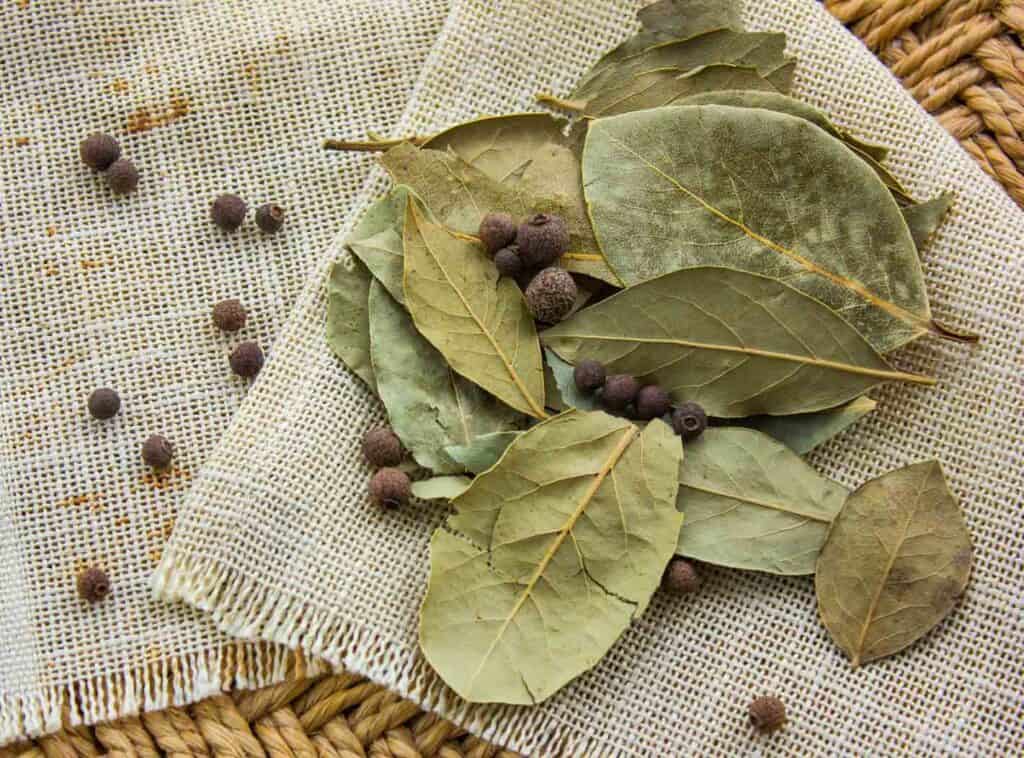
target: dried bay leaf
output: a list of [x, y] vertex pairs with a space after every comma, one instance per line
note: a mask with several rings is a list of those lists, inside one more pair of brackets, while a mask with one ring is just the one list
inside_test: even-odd
[[820, 475], [785, 445], [755, 430], [736, 428], [707, 429], [698, 440], [686, 444], [686, 458], [680, 472], [680, 487], [677, 505], [685, 518], [686, 528], [680, 533], [678, 554], [707, 562], [737, 568], [789, 575], [812, 574], [831, 521], [842, 507], [848, 492], [840, 485]]
[[684, 267], [705, 264], [723, 265], [780, 278], [835, 310], [882, 353], [927, 333], [957, 338], [932, 320], [916, 250], [898, 206], [876, 174], [841, 143], [805, 120], [768, 110], [709, 105], [660, 108], [595, 120], [589, 127], [583, 155], [584, 186], [594, 228], [606, 258], [625, 283], [632, 284]]
[[932, 385], [934, 380], [893, 370], [852, 327], [822, 303], [777, 280], [733, 269], [706, 266], [684, 269], [638, 284], [578, 313], [541, 334], [544, 343], [570, 364], [589, 357], [604, 363], [609, 374], [630, 373], [645, 383], [658, 383], [678, 401], [692, 400], [701, 404], [710, 416], [733, 418], [761, 414], [784, 415], [824, 410], [849, 401], [881, 382], [898, 380]]
[[903, 215], [919, 253], [925, 246], [930, 238], [941, 224], [954, 199], [952, 193], [944, 192], [927, 201], [901, 208]]
[[973, 547], [961, 511], [936, 460], [900, 468], [871, 481], [852, 493], [834, 523], [819, 557], [815, 582], [820, 618], [831, 636], [855, 666], [896, 653], [923, 636], [950, 612], [967, 585], [973, 557]]
[[377, 387], [370, 358], [370, 341], [368, 307], [368, 298], [372, 277], [366, 267], [357, 258], [347, 262], [338, 260], [331, 267], [326, 285], [327, 299], [327, 311], [326, 334], [328, 344], [336, 355], [376, 393]]
[[798, 454], [802, 455], [822, 444], [846, 429], [874, 410], [878, 403], [865, 395], [836, 408], [810, 413], [785, 416], [771, 416], [763, 415], [734, 420], [732, 424], [756, 430], [768, 435], [781, 442]]
[[580, 391], [576, 386], [574, 374], [574, 366], [561, 359], [552, 349], [544, 348], [546, 366], [550, 369], [551, 376], [554, 383], [553, 393], [550, 389], [548, 401], [550, 405], [553, 398], [557, 398], [559, 402], [557, 409], [564, 410], [575, 408], [582, 410], [594, 410], [599, 408], [596, 394], [587, 394]]
[[629, 422], [603, 414], [572, 411], [544, 421], [518, 437], [496, 466], [476, 478], [468, 490], [453, 502], [456, 512], [447, 523], [457, 534], [439, 528], [431, 542], [431, 574], [420, 616], [420, 647], [433, 668], [458, 694], [469, 701], [532, 704], [546, 699], [569, 681], [594, 666], [630, 622], [645, 609], [674, 550], [683, 517], [674, 508], [682, 448], [668, 426], [657, 420], [641, 431]]
[[411, 488], [413, 496], [423, 500], [451, 500], [464, 493], [471, 483], [471, 479], [464, 476], [440, 476], [413, 482]]
[[505, 431], [481, 435], [476, 437], [467, 444], [446, 446], [445, 452], [468, 471], [475, 474], [479, 474], [493, 466], [501, 457], [509, 445], [516, 439], [520, 432], [516, 431]]
[[407, 187], [396, 186], [367, 209], [345, 241], [345, 245], [362, 261], [374, 277], [382, 283], [392, 298], [401, 303], [405, 302], [402, 289], [403, 265], [403, 249], [402, 230], [410, 191]]
[[521, 415], [452, 371], [442, 356], [415, 328], [408, 312], [390, 296], [379, 281], [374, 280], [369, 294], [370, 333], [372, 348], [372, 360], [380, 397], [387, 411], [391, 425], [419, 465], [438, 473], [460, 473], [466, 468], [446, 454], [447, 445], [469, 444], [479, 435], [514, 429], [524, 421]]
[[480, 246], [455, 237], [450, 231], [427, 220], [415, 203], [408, 203], [404, 232], [406, 304], [418, 330], [447, 360], [452, 369], [489, 392], [512, 408], [537, 418], [545, 418], [544, 403], [545, 394], [541, 352], [534, 323], [521, 293], [513, 281], [499, 277], [495, 268]]

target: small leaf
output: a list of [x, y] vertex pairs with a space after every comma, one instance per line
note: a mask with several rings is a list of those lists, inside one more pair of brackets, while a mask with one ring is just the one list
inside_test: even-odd
[[839, 407], [812, 413], [798, 414], [786, 416], [774, 416], [762, 415], [734, 420], [733, 424], [756, 430], [768, 435], [781, 442], [798, 454], [802, 455], [822, 444], [854, 424], [876, 408], [877, 403], [869, 397], [863, 396]]
[[366, 266], [372, 275], [384, 285], [391, 297], [400, 303], [404, 303], [404, 294], [402, 290], [403, 260], [403, 248], [402, 231], [409, 194], [408, 187], [397, 186], [369, 207], [344, 243]]
[[333, 352], [376, 393], [377, 388], [370, 357], [370, 346], [368, 308], [368, 295], [372, 278], [369, 272], [361, 262], [354, 258], [347, 262], [337, 261], [331, 267], [327, 282], [327, 318], [326, 329], [327, 341]]
[[604, 363], [609, 374], [630, 373], [645, 383], [659, 384], [678, 401], [698, 401], [710, 416], [733, 418], [761, 414], [784, 415], [823, 410], [847, 402], [881, 382], [895, 380], [931, 384], [933, 380], [891, 369], [852, 327], [818, 301], [777, 280], [737, 270], [715, 267], [696, 267], [677, 271], [626, 289], [543, 332], [543, 342], [571, 364], [588, 357]]
[[596, 410], [599, 406], [596, 394], [587, 394], [580, 392], [575, 383], [574, 372], [574, 366], [561, 359], [554, 351], [545, 348], [544, 352], [546, 363], [550, 370], [552, 378], [555, 384], [555, 395], [551, 396], [549, 391], [549, 404], [556, 396], [559, 401], [557, 408], [562, 411], [573, 407], [582, 410]]
[[897, 653], [924, 635], [950, 612], [967, 585], [973, 557], [971, 539], [957, 501], [950, 492], [938, 462], [928, 461], [893, 471], [863, 485], [851, 495], [833, 524], [818, 562], [815, 583], [821, 620], [835, 642], [850, 658], [854, 666]]
[[681, 468], [678, 506], [685, 516], [686, 529], [680, 533], [678, 554], [719, 565], [786, 575], [812, 574], [831, 521], [842, 507], [848, 490], [818, 474], [795, 453], [781, 443], [757, 431], [737, 428], [707, 429], [700, 438], [686, 445], [686, 458]]
[[496, 463], [504, 453], [510, 443], [516, 439], [520, 432], [516, 431], [503, 431], [477, 436], [467, 444], [446, 446], [445, 452], [454, 460], [471, 473], [478, 474], [488, 469]]
[[440, 476], [413, 482], [411, 488], [413, 496], [423, 500], [451, 500], [461, 495], [470, 486], [472, 479], [462, 476]]
[[390, 297], [381, 283], [375, 280], [371, 286], [369, 301], [372, 359], [380, 397], [387, 411], [391, 425], [418, 463], [436, 473], [458, 473], [466, 469], [445, 453], [446, 446], [472, 443], [478, 435], [514, 429], [524, 420], [522, 416], [452, 371], [440, 353], [417, 332], [408, 313]]
[[954, 199], [953, 194], [949, 192], [944, 192], [932, 199], [919, 204], [911, 205], [901, 209], [915, 244], [919, 252], [924, 248], [930, 238], [941, 224]]
[[534, 323], [520, 291], [510, 279], [498, 277], [495, 267], [479, 246], [457, 238], [444, 228], [426, 220], [416, 203], [409, 203], [404, 231], [406, 304], [418, 330], [443, 355], [454, 370], [515, 409], [538, 418], [544, 418], [544, 384], [541, 354]]
[[673, 552], [682, 519], [674, 507], [682, 445], [662, 421], [651, 422], [642, 432], [627, 421], [603, 414], [572, 411], [542, 422], [516, 439], [496, 466], [476, 478], [468, 490], [453, 502], [457, 512], [447, 523], [458, 535], [440, 528], [432, 538], [430, 579], [420, 616], [420, 647], [440, 677], [468, 701], [528, 704], [543, 701], [572, 679], [595, 665], [628, 625], [646, 607]]

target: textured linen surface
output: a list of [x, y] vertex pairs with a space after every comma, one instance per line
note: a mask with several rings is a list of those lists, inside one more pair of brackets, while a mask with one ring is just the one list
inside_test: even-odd
[[[18, 78], [3, 87], [5, 137], [15, 113], [39, 141], [3, 150], [4, 206], [5, 257], [17, 252], [17, 265], [4, 264], [3, 326], [18, 337], [2, 346], [4, 518], [2, 568], [15, 582], [2, 586], [4, 663], [0, 667], [5, 713], [35, 713], [35, 724], [4, 723], [5, 736], [40, 726], [59, 688], [103, 674], [117, 691], [124, 674], [153, 659], [175, 674], [173, 698], [192, 699], [229, 680], [219, 657], [225, 639], [196, 615], [146, 599], [142, 577], [174, 516], [178, 520], [154, 579], [159, 594], [208, 610], [222, 631], [306, 648], [395, 688], [494, 740], [531, 753], [735, 754], [770, 747], [781, 752], [1013, 753], [1022, 750], [1021, 612], [1022, 386], [1020, 382], [1024, 217], [862, 47], [811, 0], [765, 0], [745, 8], [749, 27], [785, 31], [798, 58], [797, 92], [851, 130], [893, 146], [896, 172], [922, 197], [944, 188], [957, 191], [956, 209], [927, 252], [925, 267], [937, 317], [985, 333], [977, 350], [922, 340], [900, 355], [901, 366], [939, 376], [938, 389], [887, 387], [874, 416], [815, 456], [820, 469], [850, 486], [910, 461], [938, 457], [962, 501], [978, 552], [972, 585], [951, 618], [907, 653], [853, 672], [818, 624], [811, 581], [711, 569], [701, 594], [683, 600], [660, 597], [596, 668], [537, 709], [466, 707], [435, 679], [416, 650], [416, 611], [426, 583], [428, 538], [444, 514], [425, 505], [383, 515], [367, 503], [358, 438], [383, 416], [377, 402], [324, 345], [324, 272], [342, 254], [339, 239], [387, 183], [370, 156], [324, 156], [314, 146], [323, 134], [426, 132], [478, 114], [526, 109], [539, 88], [563, 94], [599, 53], [631, 31], [634, 4], [609, 0], [413, 3], [381, 2], [257, 6], [151, 5], [116, 11], [108, 33], [64, 17], [36, 39], [14, 36]], [[152, 185], [114, 205], [68, 157], [82, 131], [121, 123], [142, 103], [176, 114], [171, 86], [194, 102], [186, 116], [126, 139], [126, 152], [150, 170]], [[220, 296], [239, 295], [255, 312], [249, 333], [268, 341], [304, 277], [295, 307], [274, 344], [270, 361], [228, 428], [245, 386], [227, 377], [222, 360], [231, 342], [207, 325], [209, 303]], [[250, 196], [271, 193], [294, 211], [284, 237], [268, 242], [251, 234], [225, 240], [205, 223], [205, 201], [228, 183]], [[217, 435], [225, 434], [184, 497], [185, 474], [157, 492], [142, 481], [136, 445], [158, 423], [180, 442], [182, 472], [196, 471]], [[76, 560], [114, 560], [115, 601], [87, 615], [69, 592], [67, 578]], [[766, 744], [743, 724], [745, 703], [763, 691], [779, 692], [790, 704], [791, 726]], [[111, 427], [87, 420], [81, 404], [92, 384], [120, 382], [126, 409]], [[159, 84], [146, 84], [144, 43], [128, 64], [101, 40], [149, 29], [148, 45], [167, 58]], [[162, 688], [147, 689], [145, 703], [90, 687], [88, 719], [161, 701]], [[61, 513], [56, 502], [96, 492], [104, 494], [102, 508]], [[129, 105], [117, 105], [119, 65], [142, 80]], [[46, 235], [46, 215], [59, 213], [71, 229], [60, 244]], [[80, 269], [79, 256], [103, 243], [110, 266]], [[248, 681], [267, 682], [282, 674], [279, 656], [260, 669]], [[48, 158], [64, 165], [44, 185], [31, 174]], [[290, 56], [272, 57], [278, 33], [291, 41]], [[59, 289], [35, 270], [58, 264]], [[109, 95], [88, 76], [95, 67], [113, 90]], [[254, 75], [248, 65], [252, 50], [263, 51]], [[49, 87], [63, 90], [33, 110]]]

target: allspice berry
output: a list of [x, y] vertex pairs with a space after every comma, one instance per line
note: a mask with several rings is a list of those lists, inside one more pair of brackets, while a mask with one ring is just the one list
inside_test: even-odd
[[523, 270], [523, 264], [516, 245], [512, 244], [498, 250], [494, 257], [495, 266], [501, 276], [513, 278], [518, 276]]
[[163, 436], [155, 433], [145, 440], [142, 447], [142, 458], [145, 463], [153, 468], [160, 469], [166, 468], [170, 463], [173, 457], [174, 451], [173, 445], [168, 439]]
[[692, 563], [680, 557], [673, 557], [664, 571], [661, 584], [662, 589], [670, 594], [677, 595], [689, 594], [698, 590], [702, 582]]
[[702, 407], [698, 403], [687, 401], [676, 406], [672, 413], [672, 426], [676, 433], [686, 441], [693, 440], [700, 436], [707, 427], [708, 422], [706, 414]]
[[234, 194], [222, 194], [215, 199], [211, 206], [211, 217], [214, 223], [225, 231], [232, 232], [240, 227], [245, 217], [247, 210], [247, 205], [240, 197]]
[[753, 700], [749, 706], [748, 711], [751, 724], [762, 733], [771, 733], [781, 728], [787, 721], [785, 706], [777, 696], [760, 696]]
[[254, 342], [248, 341], [239, 344], [232, 352], [229, 357], [229, 361], [232, 371], [239, 376], [249, 378], [256, 376], [264, 365], [264, 355], [262, 349]]
[[604, 384], [601, 398], [603, 403], [608, 409], [616, 411], [623, 411], [634, 401], [640, 389], [639, 382], [631, 375], [620, 374], [607, 377]]
[[118, 413], [121, 403], [119, 396], [115, 390], [106, 387], [94, 390], [90, 395], [87, 403], [89, 412], [92, 417], [97, 419], [104, 420], [112, 418]]
[[507, 213], [496, 212], [486, 214], [481, 221], [478, 234], [487, 252], [492, 255], [511, 244], [516, 239], [517, 229], [514, 219]]
[[93, 170], [104, 171], [110, 167], [120, 156], [121, 148], [117, 140], [108, 134], [96, 132], [90, 135], [80, 143], [79, 150], [82, 161]]
[[277, 205], [272, 203], [262, 205], [257, 209], [255, 219], [257, 225], [261, 231], [267, 234], [275, 234], [282, 226], [284, 221], [285, 213], [284, 209]]
[[225, 299], [215, 304], [212, 313], [213, 321], [218, 328], [226, 332], [235, 332], [239, 330], [245, 325], [247, 318], [247, 312], [238, 299]]
[[376, 427], [368, 432], [364, 437], [362, 445], [362, 450], [366, 459], [371, 465], [379, 467], [392, 467], [398, 465], [403, 457], [403, 449], [400, 439], [390, 427]]
[[109, 579], [104, 571], [98, 567], [93, 566], [85, 569], [78, 574], [76, 581], [77, 590], [79, 595], [90, 603], [94, 604], [101, 601], [110, 593], [111, 587]]
[[638, 420], [649, 420], [662, 417], [671, 410], [671, 399], [668, 393], [657, 385], [646, 385], [638, 391], [635, 401], [635, 415]]
[[109, 188], [114, 194], [121, 195], [133, 192], [138, 185], [139, 175], [133, 162], [125, 158], [120, 158], [110, 165], [104, 173], [104, 178]]
[[539, 268], [551, 265], [564, 253], [568, 250], [570, 239], [567, 225], [561, 217], [551, 214], [538, 213], [530, 217], [517, 228], [516, 241], [525, 266], [529, 268]]
[[577, 295], [577, 287], [572, 277], [567, 271], [551, 266], [539, 272], [530, 282], [525, 291], [525, 296], [529, 309], [536, 320], [544, 323], [553, 324], [562, 320], [573, 308]]
[[396, 468], [381, 468], [371, 478], [369, 487], [371, 496], [376, 504], [389, 508], [397, 507], [406, 504], [411, 494], [411, 481], [406, 473]]
[[606, 370], [603, 364], [595, 360], [589, 359], [584, 359], [578, 363], [574, 368], [574, 381], [578, 390], [584, 393], [592, 393], [599, 389], [604, 385], [606, 378]]

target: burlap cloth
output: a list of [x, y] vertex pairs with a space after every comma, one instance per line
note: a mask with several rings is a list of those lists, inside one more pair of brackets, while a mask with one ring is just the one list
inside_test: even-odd
[[[1021, 582], [1024, 388], [1021, 382], [1024, 216], [861, 45], [811, 0], [751, 1], [744, 16], [751, 29], [785, 30], [799, 62], [796, 91], [857, 134], [892, 146], [895, 172], [921, 197], [952, 188], [958, 202], [925, 258], [936, 316], [985, 335], [976, 350], [922, 340], [900, 354], [900, 366], [938, 376], [938, 389], [886, 387], [876, 413], [814, 457], [819, 469], [849, 485], [926, 456], [940, 458], [966, 513], [978, 553], [972, 583], [960, 607], [932, 634], [901, 655], [853, 672], [817, 622], [812, 581], [708, 568], [702, 593], [683, 600], [660, 597], [595, 669], [537, 708], [466, 707], [436, 680], [416, 650], [416, 614], [427, 576], [427, 540], [444, 513], [425, 504], [384, 515], [367, 503], [358, 439], [383, 413], [367, 390], [343, 369], [324, 344], [324, 274], [352, 222], [387, 183], [370, 156], [323, 155], [316, 146], [325, 135], [425, 132], [476, 114], [526, 109], [539, 88], [563, 94], [599, 53], [631, 30], [633, 4], [615, 0], [330, 1], [321, 3], [169, 4], [5, 4], [0, 11], [3, 241], [0, 365], [0, 608], [0, 742], [58, 727], [63, 704], [71, 720], [94, 720], [198, 698], [219, 687], [266, 685], [284, 676], [284, 648], [235, 650], [221, 632], [297, 646], [377, 680], [498, 742], [529, 753], [731, 754], [759, 749], [742, 713], [752, 695], [777, 691], [790, 705], [791, 726], [768, 744], [780, 752], [1013, 754], [1024, 749]], [[73, 156], [77, 139], [94, 127], [116, 131], [144, 173], [139, 194], [114, 202]], [[239, 296], [254, 313], [244, 335], [273, 343], [270, 361], [249, 393], [223, 360], [232, 343], [209, 325], [209, 304], [224, 296]], [[291, 210], [284, 236], [266, 241], [250, 230], [225, 239], [205, 219], [208, 198], [229, 189], [255, 202], [273, 198]], [[107, 566], [115, 583], [111, 602], [90, 611], [75, 597], [70, 581], [76, 566], [95, 561]], [[137, 444], [158, 428], [178, 443], [177, 471], [165, 482], [146, 478]], [[126, 409], [113, 424], [88, 419], [83, 399], [99, 383], [119, 387]], [[182, 599], [209, 614], [151, 599], [146, 581], [159, 560], [152, 584], [163, 598]]]

